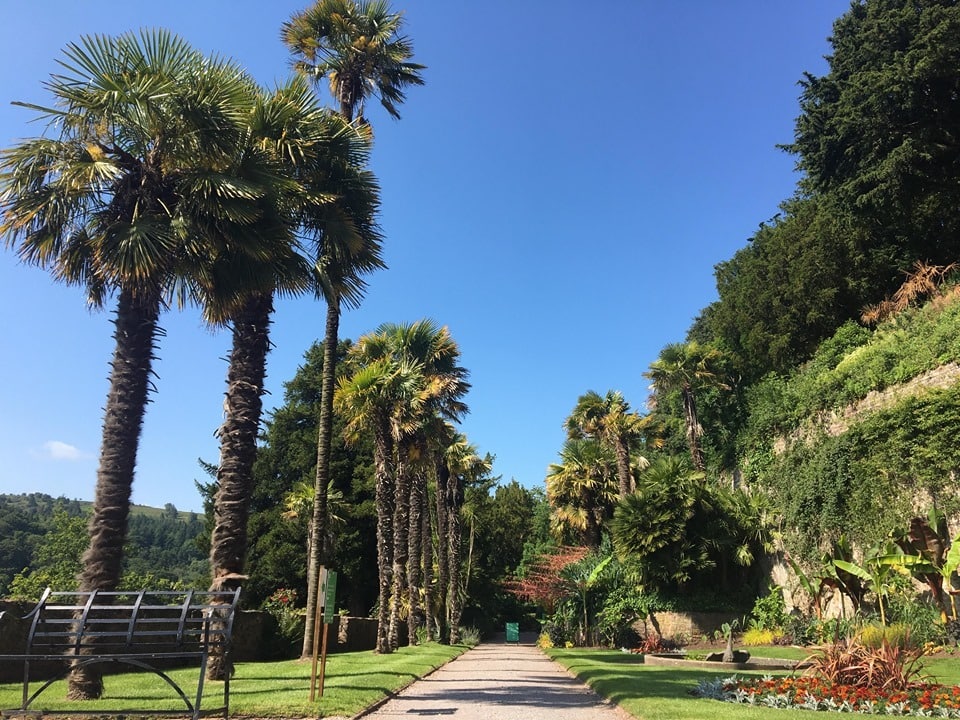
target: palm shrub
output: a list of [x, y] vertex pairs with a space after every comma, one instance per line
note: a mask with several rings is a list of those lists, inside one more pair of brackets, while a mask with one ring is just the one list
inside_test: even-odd
[[692, 593], [719, 590], [728, 598], [750, 586], [750, 569], [770, 546], [770, 534], [760, 502], [742, 492], [729, 490], [707, 480], [704, 473], [694, 470], [686, 458], [668, 457], [655, 461], [640, 475], [636, 492], [622, 499], [615, 510], [611, 526], [614, 547], [621, 560], [636, 575], [645, 591], [655, 591], [665, 595], [688, 596]]

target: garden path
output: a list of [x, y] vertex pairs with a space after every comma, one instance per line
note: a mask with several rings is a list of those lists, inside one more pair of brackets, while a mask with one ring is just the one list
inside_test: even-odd
[[531, 644], [485, 643], [470, 650], [425, 678], [417, 681], [384, 704], [359, 716], [367, 719], [394, 720], [398, 718], [448, 717], [460, 720], [625, 720], [631, 717], [625, 711], [601, 698], [562, 667], [552, 661]]

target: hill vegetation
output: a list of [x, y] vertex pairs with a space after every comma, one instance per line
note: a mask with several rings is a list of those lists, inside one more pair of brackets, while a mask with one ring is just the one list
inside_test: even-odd
[[[54, 497], [40, 493], [17, 495], [0, 494], [0, 597], [12, 596], [35, 600], [47, 585], [62, 589], [75, 587], [83, 553], [88, 541], [87, 527], [93, 503]], [[193, 513], [181, 513], [170, 503], [163, 508], [133, 506], [130, 519], [124, 573], [125, 587], [205, 586], [209, 574], [204, 546], [205, 519]]]

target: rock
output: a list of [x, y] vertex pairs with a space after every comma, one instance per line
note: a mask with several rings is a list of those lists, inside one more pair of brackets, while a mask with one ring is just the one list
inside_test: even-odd
[[737, 650], [733, 652], [733, 660], [724, 660], [725, 652], [718, 651], [709, 653], [704, 660], [712, 662], [722, 662], [747, 663], [750, 657], [750, 653], [745, 651]]

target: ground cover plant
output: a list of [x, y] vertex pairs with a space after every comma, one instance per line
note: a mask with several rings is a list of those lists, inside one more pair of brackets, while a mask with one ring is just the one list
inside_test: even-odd
[[[262, 663], [238, 663], [231, 684], [230, 709], [232, 715], [263, 718], [352, 716], [464, 652], [468, 647], [428, 643], [418, 646], [402, 648], [388, 655], [380, 655], [367, 651], [337, 654], [328, 657], [323, 697], [313, 703], [309, 702], [310, 671], [312, 663], [294, 660]], [[184, 706], [153, 673], [130, 673], [106, 678], [106, 691], [102, 699], [83, 703], [84, 712], [117, 706], [119, 697], [129, 709], [180, 709]], [[66, 683], [61, 681], [44, 692], [39, 707], [52, 710], [78, 709], [78, 703], [66, 700]], [[21, 684], [0, 684], [0, 707], [7, 709], [19, 706], [21, 699]], [[195, 688], [197, 668], [188, 668], [169, 672], [172, 678], [191, 695], [190, 688]], [[222, 696], [222, 683], [208, 681], [205, 686], [204, 706], [217, 707]]]

